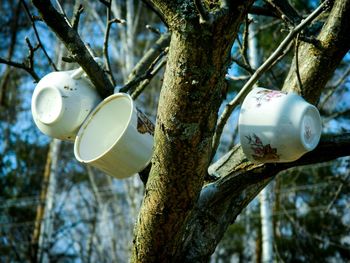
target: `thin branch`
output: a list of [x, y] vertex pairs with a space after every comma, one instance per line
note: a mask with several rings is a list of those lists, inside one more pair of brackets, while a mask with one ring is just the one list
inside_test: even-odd
[[204, 23], [206, 22], [210, 22], [211, 18], [211, 17], [209, 13], [205, 8], [202, 2], [202, 0], [194, 0], [194, 3], [196, 8], [198, 12], [200, 17], [200, 21]]
[[81, 3], [75, 12], [71, 23], [72, 24], [72, 28], [76, 30], [77, 32], [78, 30], [78, 26], [80, 21], [80, 17], [84, 10], [83, 4], [82, 6]]
[[[254, 22], [246, 16], [245, 19], [245, 24], [243, 34], [242, 44], [241, 51], [242, 58], [244, 59], [245, 63], [249, 65], [247, 57], [248, 57], [247, 52], [248, 48], [249, 32], [249, 26], [251, 22], [255, 23]], [[250, 66], [249, 66], [250, 68], [252, 67]]]
[[69, 26], [72, 27], [72, 25], [68, 18], [67, 14], [66, 13], [62, 7], [59, 1], [60, 0], [55, 0], [56, 4], [59, 9], [59, 10], [61, 13], [61, 14], [64, 18]]
[[330, 121], [340, 117], [346, 115], [350, 113], [350, 109], [348, 109], [338, 112], [336, 112], [328, 116], [323, 119], [323, 123], [326, 123]]
[[150, 82], [153, 77], [166, 65], [166, 61], [167, 61], [164, 57], [163, 60], [159, 63], [158, 64], [150, 73], [148, 78], [143, 81], [136, 87], [134, 92], [131, 95], [131, 96], [135, 101], [138, 97], [143, 91]]
[[346, 70], [344, 74], [338, 79], [336, 83], [332, 84], [331, 87], [327, 93], [324, 97], [324, 99], [319, 104], [318, 106], [321, 110], [327, 102], [334, 93], [336, 89], [346, 81], [348, 76], [350, 75], [350, 65]]
[[31, 68], [25, 65], [25, 63], [20, 63], [16, 62], [6, 59], [0, 57], [0, 63], [4, 64], [17, 68], [22, 69], [28, 72], [33, 78], [37, 83], [40, 79], [38, 75], [37, 75], [33, 68]]
[[39, 50], [37, 49], [41, 46], [39, 44], [35, 47], [32, 46], [30, 41], [28, 37], [25, 38], [28, 48], [29, 48], [29, 53], [27, 57], [29, 65], [29, 69], [30, 68], [34, 70], [34, 54], [36, 50]]
[[52, 6], [51, 2], [44, 0], [32, 0], [33, 4], [40, 12], [42, 17], [45, 22], [60, 39], [65, 45], [68, 50], [71, 54], [71, 56], [79, 64], [89, 77], [99, 93], [103, 98], [111, 94], [114, 88], [112, 83], [109, 80], [104, 71], [98, 64], [91, 55], [86, 46], [78, 34], [67, 22], [57, 10]]
[[265, 0], [272, 8], [279, 17], [287, 23], [291, 27], [301, 22], [301, 18], [297, 11], [290, 5], [288, 1], [284, 0]]
[[[236, 64], [238, 65], [252, 74], [254, 71], [251, 67], [247, 58], [244, 54], [244, 52], [247, 53], [244, 50], [244, 49], [247, 50], [247, 46], [245, 48], [244, 46], [245, 44], [242, 44], [239, 38], [237, 36], [237, 43], [239, 47], [240, 52], [241, 54], [242, 62], [237, 59], [232, 58], [232, 61], [237, 63]], [[246, 43], [246, 45], [248, 45], [248, 43]], [[244, 43], [244, 38], [243, 41]], [[247, 39], [248, 41], [248, 38]]]
[[254, 69], [252, 69], [250, 65], [248, 63], [242, 62], [239, 60], [234, 58], [230, 59], [233, 60], [231, 61], [237, 64], [237, 65], [245, 70], [252, 75], [253, 73], [254, 75]]
[[149, 9], [155, 13], [164, 24], [167, 28], [169, 27], [167, 22], [164, 16], [157, 6], [150, 0], [142, 0], [142, 1], [148, 8]]
[[100, 2], [106, 6], [106, 7], [110, 7], [111, 5], [111, 1], [103, 0], [99, 0], [99, 2]]
[[107, 18], [105, 35], [104, 37], [103, 52], [105, 63], [105, 64], [109, 78], [113, 85], [114, 87], [116, 84], [116, 82], [113, 75], [111, 68], [109, 53], [108, 48], [110, 32], [111, 27], [113, 23], [119, 23], [124, 24], [126, 20], [122, 20], [117, 18], [111, 19], [111, 6], [112, 0], [107, 8]]
[[[214, 177], [220, 177], [215, 182], [208, 184], [202, 188], [199, 198], [194, 209], [194, 216], [191, 217], [186, 227], [186, 233], [184, 237], [185, 248], [186, 254], [195, 259], [207, 254], [209, 250], [214, 250], [217, 244], [224, 234], [228, 226], [233, 223], [241, 212], [249, 203], [272, 179], [275, 175], [281, 171], [292, 167], [329, 161], [336, 158], [350, 155], [350, 133], [346, 134], [330, 136], [323, 135], [319, 144], [314, 151], [308, 153], [295, 162], [289, 163], [265, 164], [255, 165], [248, 162], [242, 151], [241, 147], [237, 146], [209, 168], [210, 174]], [[210, 228], [212, 231], [203, 231], [203, 227]]]
[[295, 39], [295, 56], [294, 54], [295, 60], [295, 64], [296, 72], [298, 83], [299, 88], [302, 92], [303, 89], [302, 82], [300, 75], [299, 66], [299, 61], [298, 57], [299, 57], [298, 53], [300, 41], [299, 40], [299, 35], [298, 33]]
[[334, 195], [331, 201], [328, 205], [324, 213], [329, 213], [329, 212], [333, 206], [335, 202], [338, 198], [344, 186], [344, 185], [347, 181], [350, 176], [350, 175], [349, 171], [347, 175], [344, 180], [345, 181], [341, 181], [340, 185], [339, 185], [337, 190]]
[[47, 52], [42, 42], [35, 24], [35, 21], [29, 10], [29, 9], [25, 1], [26, 0], [21, 0], [21, 2], [26, 12], [27, 16], [30, 21], [34, 31], [35, 35], [40, 46], [43, 52], [52, 68], [56, 71], [58, 71], [58, 70], [55, 64], [50, 57]]
[[138, 84], [142, 81], [147, 79], [151, 79], [155, 74], [156, 73], [152, 73], [155, 67], [162, 58], [167, 54], [168, 50], [168, 48], [167, 48], [161, 52], [158, 56], [151, 64], [144, 74], [141, 75], [136, 77], [130, 81], [120, 89], [120, 92], [129, 92], [129, 91], [133, 92], [133, 91]]
[[249, 14], [257, 15], [261, 15], [271, 17], [277, 18], [278, 17], [275, 13], [271, 11], [271, 9], [266, 8], [258, 6], [252, 6], [249, 11]]
[[135, 78], [141, 76], [150, 66], [153, 62], [165, 48], [169, 46], [171, 35], [170, 33], [166, 33], [162, 35], [161, 36], [149, 49], [139, 61], [133, 69], [130, 74], [129, 74], [127, 83], [134, 79]]
[[225, 79], [226, 77], [226, 81], [241, 81], [246, 80], [250, 78], [250, 76], [246, 75], [236, 76], [232, 76], [228, 74], [226, 74]]
[[146, 28], [153, 33], [160, 36], [161, 35], [161, 31], [160, 33], [159, 29], [156, 28], [151, 26], [152, 25], [146, 25]]
[[298, 25], [290, 31], [283, 41], [280, 44], [277, 48], [270, 56], [255, 72], [250, 79], [246, 83], [234, 99], [229, 102], [226, 106], [218, 121], [217, 127], [213, 139], [213, 148], [212, 150], [214, 155], [219, 144], [221, 135], [224, 127], [228, 119], [235, 108], [239, 104], [254, 85], [263, 74], [268, 70], [269, 70], [274, 63], [281, 55], [293, 40], [296, 35], [317, 17], [321, 13], [324, 11], [324, 7], [329, 3], [326, 1], [321, 4], [306, 18]]

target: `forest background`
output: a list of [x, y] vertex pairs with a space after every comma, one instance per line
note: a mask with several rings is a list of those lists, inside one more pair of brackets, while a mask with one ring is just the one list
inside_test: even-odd
[[[134, 227], [144, 194], [144, 185], [138, 174], [126, 180], [114, 179], [92, 168], [81, 165], [74, 159], [72, 143], [54, 140], [42, 134], [33, 123], [30, 107], [31, 96], [36, 84], [44, 75], [57, 70], [66, 70], [79, 67], [55, 33], [43, 22], [38, 11], [28, 0], [1, 0], [0, 5], [0, 102], [0, 256], [1, 262], [108, 262], [128, 262], [132, 252]], [[229, 226], [210, 259], [211, 262], [266, 262], [263, 258], [280, 262], [348, 262], [350, 258], [350, 199], [349, 156], [327, 162], [294, 167], [279, 173], [268, 185], [268, 190], [253, 200], [239, 215], [235, 222]], [[93, 56], [108, 58], [107, 70], [111, 72], [108, 79], [119, 89], [131, 85], [138, 107], [155, 123], [170, 39], [170, 32], [158, 14], [145, 2], [130, 0], [98, 1], [67, 0], [51, 2], [77, 29], [81, 37]], [[255, 1], [240, 26], [237, 38], [231, 49], [231, 62], [226, 75], [227, 90], [219, 113], [223, 112], [225, 104], [233, 99], [262, 63], [273, 53], [290, 31], [289, 25], [271, 5], [274, 1]], [[323, 136], [347, 136], [350, 128], [349, 78], [350, 70], [350, 56], [348, 52], [336, 68], [316, 104], [322, 116]], [[302, 34], [289, 43], [275, 65], [265, 71], [257, 85], [280, 90], [294, 60], [294, 56], [303, 41], [309, 43], [318, 32], [330, 14], [328, 9], [309, 24], [306, 36]], [[239, 112], [238, 108], [233, 111], [224, 129], [213, 162], [217, 161], [239, 143], [237, 131], [237, 119]], [[299, 17], [305, 18], [320, 5], [319, 1], [294, 0], [289, 2]], [[158, 50], [142, 76], [136, 76], [136, 82], [129, 84], [135, 77], [135, 67], [149, 50]], [[270, 229], [268, 239], [269, 247], [263, 245], [266, 240], [266, 227]]]

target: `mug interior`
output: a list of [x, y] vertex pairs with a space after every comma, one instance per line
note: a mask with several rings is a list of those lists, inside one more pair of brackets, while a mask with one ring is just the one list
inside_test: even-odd
[[118, 141], [122, 137], [130, 122], [133, 109], [133, 105], [131, 100], [128, 96], [116, 94], [109, 97], [102, 102], [97, 107], [88, 117], [81, 128], [76, 139], [75, 145], [76, 149], [76, 157], [83, 162], [90, 162], [98, 158], [108, 152]]

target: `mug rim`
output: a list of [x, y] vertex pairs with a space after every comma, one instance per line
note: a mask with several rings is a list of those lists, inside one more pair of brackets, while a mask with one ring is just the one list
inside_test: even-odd
[[[76, 158], [79, 162], [86, 163], [92, 163], [106, 156], [115, 146], [121, 139], [123, 137], [131, 122], [134, 110], [134, 103], [130, 95], [126, 93], [116, 93], [109, 96], [99, 103], [96, 107], [86, 118], [83, 123], [80, 127], [74, 141], [74, 154]], [[125, 126], [121, 132], [120, 136], [114, 141], [114, 143], [107, 148], [103, 152], [99, 154], [94, 158], [86, 159], [85, 160], [81, 158], [80, 149], [81, 139], [84, 137], [82, 136], [86, 129], [89, 125], [93, 118], [93, 117], [104, 105], [119, 97], [123, 97], [128, 99], [130, 103], [130, 112]]]

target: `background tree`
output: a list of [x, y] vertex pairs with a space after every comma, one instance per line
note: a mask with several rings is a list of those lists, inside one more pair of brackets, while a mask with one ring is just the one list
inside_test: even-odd
[[[345, 131], [349, 128], [334, 130], [335, 125], [329, 125], [325, 131], [333, 135], [323, 137], [317, 149], [293, 163], [258, 165], [249, 164], [236, 142], [234, 130], [224, 129], [225, 124], [234, 125], [234, 120], [229, 118], [249, 90], [259, 79], [271, 88], [297, 92], [310, 102], [318, 105], [324, 117], [333, 112], [343, 124], [347, 122], [346, 86], [349, 43], [349, 25], [350, 1], [325, 1], [321, 3], [309, 2], [309, 6], [302, 6], [298, 0], [291, 6], [285, 1], [171, 1], [145, 1], [146, 5], [130, 1], [68, 2], [32, 0], [33, 6], [21, 0], [3, 23], [2, 32], [6, 37], [8, 50], [2, 50], [0, 62], [6, 65], [1, 72], [7, 82], [1, 89], [2, 97], [11, 98], [9, 81], [17, 79], [9, 72], [11, 67], [25, 70], [36, 81], [47, 72], [47, 66], [57, 70], [50, 57], [56, 52], [47, 44], [55, 38], [52, 31], [66, 47], [67, 56], [64, 60], [78, 63], [86, 72], [102, 96], [108, 96], [115, 89], [130, 92], [140, 106], [156, 124], [154, 152], [150, 167], [140, 174], [146, 187], [132, 242], [125, 238], [121, 244], [132, 244], [132, 262], [149, 262], [208, 261], [227, 229], [252, 199], [281, 171], [292, 168], [291, 181], [298, 166], [323, 162], [349, 155], [349, 136]], [[133, 217], [130, 208], [138, 212], [138, 200], [125, 193], [136, 189], [134, 196], [141, 196], [142, 186], [136, 177], [126, 183], [115, 181], [91, 169], [82, 168], [73, 159], [70, 146], [63, 143], [58, 174], [64, 175], [58, 183], [58, 189], [53, 241], [45, 247], [51, 259], [115, 260], [126, 261], [130, 251], [118, 252], [117, 237], [127, 237]], [[347, 260], [348, 235], [338, 234], [348, 228], [347, 213], [341, 205], [349, 197], [346, 193], [348, 182], [346, 161], [340, 160], [321, 173], [311, 165], [310, 179], [329, 172], [343, 182], [335, 184], [336, 194], [322, 201], [330, 207], [324, 215], [325, 220], [336, 220], [338, 228], [332, 238], [309, 228], [313, 225], [300, 223], [315, 219], [310, 210], [293, 217], [288, 211], [301, 209], [304, 204], [320, 203], [316, 194], [298, 193], [286, 202], [281, 194], [276, 196], [276, 214], [283, 210], [283, 215], [275, 223], [277, 257], [287, 260], [305, 261], [312, 258], [321, 250], [330, 258]], [[1, 195], [2, 199], [20, 198], [20, 188], [11, 184], [10, 169], [16, 170], [16, 183], [33, 176], [25, 176], [16, 164], [20, 159], [18, 148], [25, 128], [13, 128], [8, 119], [3, 118], [4, 134], [15, 134], [15, 130], [20, 131], [11, 148], [6, 148], [6, 138], [2, 144], [4, 160], [8, 160], [2, 171], [3, 184], [11, 195]], [[273, 25], [259, 32], [260, 43], [264, 63], [257, 69], [251, 66], [247, 57], [247, 47], [249, 20], [246, 15], [250, 12], [263, 17]], [[29, 257], [27, 252], [13, 245], [26, 238], [14, 230], [2, 233], [5, 255], [15, 255], [20, 261]], [[15, 94], [23, 100], [8, 104], [14, 118], [22, 117], [15, 105], [27, 105], [24, 114], [28, 117], [28, 97], [34, 86], [26, 84]], [[42, 146], [47, 151], [48, 140], [32, 128], [30, 133], [22, 141], [33, 143], [32, 149]], [[19, 32], [31, 32], [32, 37], [25, 42], [30, 53], [25, 63], [20, 62], [26, 54], [15, 48]], [[298, 255], [316, 239], [329, 241], [329, 245], [304, 255]], [[238, 235], [232, 241], [239, 247], [228, 254], [238, 254], [241, 260], [249, 260], [252, 255], [245, 255]], [[16, 206], [14, 215], [6, 214], [1, 220], [13, 226], [13, 219], [23, 223]], [[308, 237], [293, 250], [284, 244], [295, 236]], [[227, 233], [243, 235], [240, 219]], [[167, 61], [159, 97], [158, 93], [161, 82], [154, 77]], [[45, 154], [37, 159], [38, 174], [44, 174]], [[104, 56], [105, 66], [101, 68], [93, 59], [94, 54]], [[104, 185], [113, 190], [110, 197], [103, 197], [100, 192]], [[40, 176], [36, 176], [37, 185], [31, 189], [36, 196], [40, 191]], [[273, 39], [274, 30], [282, 28], [286, 32]], [[336, 98], [344, 103], [335, 108], [330, 101]], [[281, 175], [276, 187], [281, 187], [283, 179], [288, 181], [288, 175]], [[22, 166], [29, 171], [35, 165], [26, 163]], [[151, 20], [150, 32], [142, 27]], [[36, 213], [26, 207], [33, 219]], [[116, 220], [115, 215], [122, 216], [123, 220]], [[103, 233], [108, 233], [110, 237], [103, 239]], [[21, 13], [26, 22], [22, 26]], [[153, 87], [146, 87], [152, 79]], [[12, 6], [5, 1], [3, 7]], [[146, 12], [150, 8], [156, 15]], [[72, 195], [76, 202], [69, 202]], [[232, 76], [240, 73], [245, 76]]]

